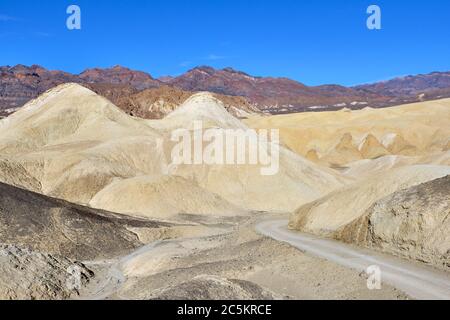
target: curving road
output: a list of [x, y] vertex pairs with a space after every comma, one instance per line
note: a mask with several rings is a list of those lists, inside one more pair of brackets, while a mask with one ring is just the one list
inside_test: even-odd
[[323, 239], [313, 236], [291, 231], [287, 228], [288, 220], [272, 220], [262, 222], [256, 225], [256, 230], [261, 234], [272, 238], [278, 241], [287, 243], [303, 251], [350, 268], [360, 271], [366, 271], [368, 267], [376, 265], [380, 268], [383, 282], [391, 285], [407, 294], [412, 298], [424, 300], [450, 300], [450, 273], [434, 269], [430, 267], [376, 252], [358, 248], [336, 241]]

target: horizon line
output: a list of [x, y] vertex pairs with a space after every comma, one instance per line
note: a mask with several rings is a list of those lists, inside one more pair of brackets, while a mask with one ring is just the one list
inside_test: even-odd
[[230, 66], [222, 68], [216, 68], [209, 65], [198, 65], [189, 69], [177, 75], [168, 75], [168, 74], [157, 77], [153, 76], [151, 72], [132, 68], [118, 64], [106, 67], [93, 66], [84, 68], [82, 72], [76, 73], [59, 69], [52, 69], [40, 64], [34, 64], [28, 65], [19, 63], [13, 66], [9, 65], [2, 65], [0, 68], [13, 68], [21, 66], [27, 68], [38, 67], [50, 71], [55, 71], [64, 72], [73, 75], [78, 76], [87, 71], [96, 69], [103, 70], [118, 68], [127, 69], [131, 71], [144, 73], [148, 75], [153, 79], [163, 82], [164, 81], [158, 80], [165, 77], [175, 78], [194, 70], [204, 68], [209, 68], [218, 71], [225, 71], [230, 70], [258, 79], [266, 78], [291, 80], [309, 87], [316, 87], [334, 85], [350, 88], [361, 86], [387, 82], [408, 77], [421, 76], [429, 75], [439, 73], [449, 73], [450, 71], [438, 71], [436, 70], [425, 73], [397, 75], [380, 80], [376, 80], [372, 81], [349, 85], [345, 85], [336, 83], [325, 83], [317, 85], [309, 85], [304, 82], [285, 76], [262, 76], [252, 75], [246, 72]]

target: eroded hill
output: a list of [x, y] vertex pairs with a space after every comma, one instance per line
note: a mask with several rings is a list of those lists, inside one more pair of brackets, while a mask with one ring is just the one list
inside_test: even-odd
[[227, 112], [224, 104], [210, 94], [203, 93], [192, 96], [181, 106], [162, 120], [145, 120], [129, 116], [106, 99], [77, 84], [66, 84], [53, 89], [28, 104], [11, 116], [0, 122], [0, 181], [69, 201], [136, 216], [169, 219], [183, 213], [219, 216], [233, 216], [245, 214], [252, 210], [272, 211], [293, 210], [301, 204], [311, 201], [340, 186], [345, 181], [332, 170], [318, 166], [284, 148], [280, 149], [279, 169], [274, 176], [261, 176], [261, 165], [220, 165], [203, 163], [199, 165], [178, 165], [169, 176], [167, 170], [171, 162], [171, 151], [175, 144], [170, 138], [173, 131], [179, 129], [193, 130], [194, 121], [202, 121], [205, 128], [213, 127], [219, 130], [234, 129], [246, 130], [246, 126]]
[[361, 218], [342, 229], [335, 235], [337, 239], [380, 250], [404, 257], [431, 264], [446, 270], [450, 270], [450, 215], [450, 176], [445, 177], [396, 192], [374, 203], [364, 214]]
[[279, 128], [282, 142], [289, 148], [302, 156], [313, 155], [312, 159], [321, 164], [334, 167], [346, 167], [352, 162], [367, 159], [371, 160], [390, 155], [403, 156], [422, 156], [444, 152], [450, 140], [450, 99], [442, 99], [433, 101], [417, 103], [382, 109], [374, 109], [368, 108], [356, 111], [345, 109], [334, 112], [306, 113], [267, 117], [252, 117], [244, 122], [252, 128]]

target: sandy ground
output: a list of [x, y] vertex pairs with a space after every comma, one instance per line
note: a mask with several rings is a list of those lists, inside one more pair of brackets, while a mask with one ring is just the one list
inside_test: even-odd
[[[255, 230], [257, 223], [263, 219], [280, 218], [287, 219], [287, 215], [272, 215], [258, 214], [232, 225], [223, 221], [203, 226], [204, 235], [199, 235], [200, 226], [194, 226], [196, 238], [167, 239], [154, 242], [126, 256], [116, 260], [91, 262], [86, 265], [98, 269], [96, 278], [82, 293], [81, 299], [152, 299], [156, 292], [179, 285], [200, 276], [215, 276], [227, 279], [245, 280], [257, 285], [272, 293], [275, 298], [282, 299], [408, 299], [407, 295], [384, 283], [381, 290], [368, 290], [367, 285], [367, 274], [351, 269], [304, 252], [288, 244], [277, 241], [261, 235]], [[179, 230], [173, 234], [179, 235]]]

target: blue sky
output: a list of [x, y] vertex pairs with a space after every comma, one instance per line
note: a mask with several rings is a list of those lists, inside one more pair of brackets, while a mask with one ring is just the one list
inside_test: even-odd
[[[280, 0], [276, 1], [248, 0], [125, 0], [42, 0], [38, 1], [0, 0], [0, 65], [39, 64], [49, 68], [77, 73], [91, 67], [106, 67], [118, 64], [148, 72], [155, 76], [176, 75], [198, 65], [209, 65], [220, 68], [230, 66], [254, 75], [289, 77], [310, 85], [333, 83], [348, 85], [378, 81], [404, 75], [450, 70], [450, 0], [409, 1], [405, 0], [370, 1], [360, 0]], [[69, 31], [66, 27], [66, 8], [71, 4], [78, 4], [82, 11], [82, 31]], [[369, 31], [366, 26], [366, 8], [373, 3], [382, 8], [382, 31]]]

